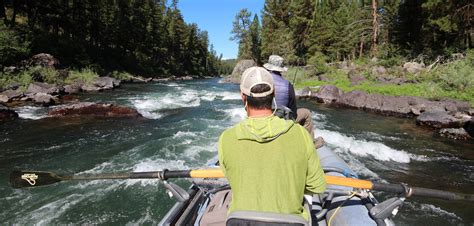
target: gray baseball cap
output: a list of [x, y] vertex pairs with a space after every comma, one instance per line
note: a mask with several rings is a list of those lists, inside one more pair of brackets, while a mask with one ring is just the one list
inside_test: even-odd
[[[257, 97], [264, 97], [269, 95], [273, 93], [274, 89], [273, 77], [272, 76], [267, 70], [261, 67], [250, 67], [244, 71], [241, 78], [240, 89], [242, 93], [248, 96]], [[269, 86], [270, 86], [270, 90], [262, 93], [255, 93], [251, 92], [251, 90], [255, 85], [265, 84]]]
[[283, 67], [283, 62], [284, 60], [285, 59], [280, 56], [276, 55], [271, 55], [269, 58], [268, 63], [267, 63], [262, 66], [266, 68], [266, 69], [272, 71], [285, 72], [289, 69], [287, 67]]

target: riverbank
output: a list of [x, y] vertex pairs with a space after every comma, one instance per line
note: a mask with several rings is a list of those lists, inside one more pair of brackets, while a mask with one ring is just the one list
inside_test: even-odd
[[474, 50], [465, 52], [467, 54], [457, 54], [448, 59], [441, 60], [441, 58], [427, 65], [419, 61], [395, 61], [372, 59], [361, 59], [350, 62], [346, 61], [342, 62], [329, 63], [317, 66], [295, 67], [290, 67], [288, 72], [284, 75], [298, 90], [306, 87], [328, 85], [334, 85], [345, 92], [357, 90], [366, 92], [370, 94], [378, 94], [392, 96], [407, 96], [422, 97], [431, 100], [455, 99], [469, 102], [474, 108]]
[[[0, 120], [5, 119], [13, 119], [18, 118], [18, 114], [9, 108], [19, 106], [49, 106], [53, 105], [77, 102], [72, 95], [84, 92], [99, 92], [117, 88], [123, 83], [143, 83], [191, 80], [202, 77], [198, 76], [186, 76], [178, 77], [174, 76], [160, 77], [148, 77], [134, 76], [126, 72], [122, 72], [114, 71], [106, 74], [106, 76], [99, 76], [99, 74], [90, 68], [85, 68], [79, 71], [75, 70], [69, 70], [61, 67], [58, 60], [51, 55], [42, 53], [34, 56], [28, 60], [22, 62], [21, 67], [9, 67], [0, 77]], [[109, 111], [117, 111], [116, 106], [112, 106]], [[102, 105], [97, 105], [95, 109], [104, 109]], [[71, 109], [77, 109], [77, 106], [72, 106]]]
[[345, 92], [333, 85], [323, 85], [325, 86], [311, 88], [307, 87], [297, 92], [298, 99], [305, 99], [314, 100], [320, 103], [338, 107], [347, 107], [388, 116], [411, 118], [416, 118], [416, 124], [434, 129], [440, 135], [449, 138], [459, 140], [465, 140], [474, 139], [474, 108], [467, 102], [453, 100], [431, 101], [420, 97], [404, 96], [386, 96], [378, 94], [369, 94], [363, 91], [355, 90], [356, 91]]

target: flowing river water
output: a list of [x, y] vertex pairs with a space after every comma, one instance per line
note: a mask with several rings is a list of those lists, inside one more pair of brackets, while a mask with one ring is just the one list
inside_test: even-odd
[[[14, 189], [8, 186], [9, 173], [15, 169], [26, 169], [52, 171], [63, 174], [82, 173], [105, 173], [135, 171], [151, 171], [165, 169], [185, 169], [205, 167], [209, 159], [217, 154], [217, 140], [221, 132], [245, 117], [237, 85], [219, 83], [216, 79], [172, 83], [136, 84], [123, 85], [120, 89], [93, 94], [84, 94], [78, 97], [83, 101], [106, 102], [136, 107], [147, 119], [51, 119], [46, 117], [46, 109], [39, 107], [18, 107], [22, 120], [0, 123], [0, 221], [3, 225], [20, 224], [37, 224], [41, 225], [62, 224], [157, 224], [175, 201], [169, 198], [164, 189], [157, 180], [118, 180], [79, 182], [66, 182], [30, 189]], [[465, 193], [474, 193], [474, 142], [457, 142], [433, 136], [431, 131], [415, 126], [413, 120], [384, 117], [353, 110], [331, 108], [305, 101], [298, 101], [299, 106], [308, 107], [312, 112], [316, 128], [315, 135], [324, 137], [328, 146], [340, 155], [362, 178], [383, 182], [404, 182], [414, 186], [425, 187]], [[394, 220], [398, 225], [474, 225], [474, 204], [467, 202], [454, 202], [423, 198], [409, 198]], [[381, 202], [392, 194], [375, 193]], [[185, 187], [189, 186], [189, 182], [183, 179], [176, 182]]]

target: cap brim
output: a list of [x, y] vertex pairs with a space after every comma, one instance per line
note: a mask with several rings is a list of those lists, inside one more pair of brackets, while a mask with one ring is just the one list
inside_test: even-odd
[[273, 71], [284, 72], [285, 72], [289, 69], [286, 67], [280, 67], [267, 63], [262, 66], [268, 70]]

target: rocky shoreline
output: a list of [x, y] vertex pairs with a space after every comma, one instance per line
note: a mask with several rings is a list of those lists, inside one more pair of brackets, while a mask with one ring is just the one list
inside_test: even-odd
[[[157, 82], [184, 81], [209, 77], [195, 76], [184, 76], [180, 77], [172, 76], [165, 78], [147, 78], [139, 76], [130, 76], [121, 80], [108, 76], [96, 77], [93, 81], [88, 82], [78, 79], [69, 84], [60, 85], [56, 84], [49, 84], [45, 82], [36, 81], [29, 84], [26, 90], [22, 90], [18, 84], [12, 84], [4, 88], [0, 87], [0, 121], [17, 119], [19, 114], [10, 108], [17, 106], [30, 105], [43, 106], [47, 107], [60, 104], [67, 104], [49, 111], [48, 117], [76, 117], [81, 116], [92, 117], [142, 117], [135, 109], [114, 105], [99, 103], [81, 103], [76, 101], [73, 95], [85, 92], [99, 92], [118, 88], [123, 83], [146, 83]], [[54, 69], [63, 74], [70, 73], [64, 69], [56, 69], [59, 65], [59, 61], [49, 54], [42, 53], [34, 56], [29, 60], [24, 62], [25, 67], [40, 66]], [[13, 71], [17, 71], [20, 69], [10, 66], [9, 70]]]
[[331, 85], [324, 85], [318, 89], [306, 88], [297, 92], [297, 98], [302, 99], [315, 100], [316, 102], [338, 107], [347, 107], [389, 116], [412, 118], [416, 118], [416, 124], [425, 127], [431, 128], [444, 137], [460, 140], [474, 139], [474, 110], [468, 102], [453, 100], [431, 101], [420, 97], [402, 96], [386, 96], [378, 94], [371, 94], [361, 91], [344, 92], [335, 86]]

